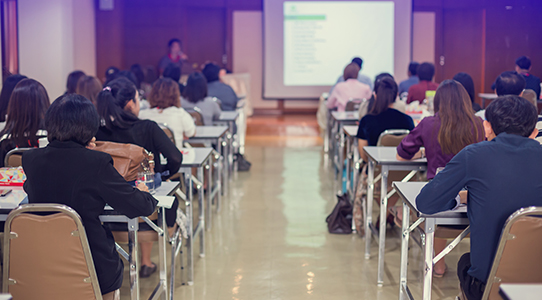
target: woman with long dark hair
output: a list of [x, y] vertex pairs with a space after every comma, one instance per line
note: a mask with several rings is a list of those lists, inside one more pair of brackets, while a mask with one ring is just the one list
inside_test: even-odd
[[389, 77], [385, 76], [375, 82], [374, 103], [370, 108], [368, 114], [361, 119], [359, 124], [357, 136], [360, 156], [366, 161], [368, 160], [362, 147], [369, 146], [376, 146], [379, 136], [383, 131], [391, 129], [406, 129], [411, 130], [415, 127], [411, 117], [393, 108], [392, 108], [398, 94], [398, 87], [395, 81]]
[[48, 94], [42, 84], [35, 80], [31, 79], [24, 79], [16, 85], [10, 98], [7, 113], [7, 118], [5, 127], [0, 133], [0, 166], [4, 166], [4, 160], [6, 153], [15, 148], [26, 148], [39, 147], [38, 138], [46, 136], [44, 124], [44, 120], [46, 112], [50, 105]]
[[[140, 146], [153, 153], [155, 158], [155, 172], [161, 173], [164, 179], [178, 172], [182, 161], [182, 154], [155, 122], [148, 120], [142, 120], [138, 119], [140, 105], [139, 94], [134, 84], [123, 76], [108, 83], [97, 97], [97, 109], [102, 123], [96, 135], [97, 141], [106, 141], [133, 144]], [[141, 262], [140, 277], [148, 277], [156, 270], [156, 266], [151, 260], [152, 241], [148, 243], [141, 243]], [[178, 203], [175, 201], [174, 206], [166, 211], [166, 220], [168, 227], [173, 227], [175, 222]], [[140, 225], [140, 230], [153, 230], [144, 223]], [[161, 162], [161, 154], [168, 161], [164, 166]], [[126, 230], [126, 225], [122, 229]]]
[[[454, 80], [446, 80], [439, 85], [434, 98], [434, 116], [424, 118], [410, 134], [402, 140], [401, 144], [397, 147], [397, 159], [402, 160], [409, 160], [427, 156], [427, 179], [430, 180], [434, 178], [437, 168], [443, 167], [460, 151], [468, 145], [482, 141], [485, 137], [481, 119], [475, 115], [469, 95], [461, 83]], [[442, 277], [447, 269], [443, 259], [435, 264], [434, 273], [435, 277]], [[435, 251], [438, 253], [446, 247], [446, 240], [435, 239]], [[424, 151], [419, 149], [425, 147]]]
[[76, 93], [77, 86], [80, 79], [86, 76], [86, 75], [83, 71], [78, 70], [71, 72], [68, 76], [66, 86], [66, 94]]
[[8, 106], [11, 95], [16, 85], [22, 80], [28, 78], [25, 76], [17, 74], [8, 76], [3, 84], [2, 89], [0, 93], [0, 122], [4, 123], [6, 120]]
[[213, 121], [219, 118], [222, 111], [218, 103], [214, 101], [211, 97], [208, 97], [207, 81], [203, 74], [198, 72], [194, 72], [189, 76], [182, 95], [181, 106], [188, 111], [196, 111], [200, 112], [203, 118], [204, 125], [208, 126], [212, 124]]

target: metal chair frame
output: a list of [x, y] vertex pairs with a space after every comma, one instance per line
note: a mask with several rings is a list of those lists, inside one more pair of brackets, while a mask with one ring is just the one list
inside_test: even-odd
[[81, 218], [77, 212], [68, 206], [59, 204], [24, 204], [13, 210], [9, 213], [4, 226], [4, 235], [3, 246], [4, 250], [3, 259], [3, 276], [2, 289], [3, 293], [8, 293], [11, 280], [9, 279], [10, 259], [10, 241], [18, 236], [16, 233], [11, 233], [11, 224], [16, 217], [26, 213], [45, 212], [54, 212], [63, 214], [69, 216], [75, 223], [88, 269], [90, 277], [90, 282], [93, 288], [95, 297], [98, 300], [103, 300], [94, 264], [84, 226], [83, 226]]
[[[159, 127], [165, 132], [173, 143], [175, 146], [176, 144], [175, 139], [175, 135], [173, 131], [168, 125], [167, 123], [158, 123]], [[169, 130], [169, 134], [168, 132]]]
[[9, 165], [9, 160], [11, 156], [16, 155], [21, 155], [21, 157], [23, 153], [30, 150], [34, 149], [36, 148], [17, 148], [10, 150], [6, 155], [4, 161], [4, 166], [7, 167], [20, 167], [18, 166], [13, 166]]
[[512, 226], [518, 221], [523, 218], [528, 217], [542, 217], [542, 207], [528, 207], [526, 208], [522, 208], [513, 213], [507, 220], [502, 231], [499, 243], [493, 262], [483, 295], [481, 300], [486, 300], [489, 298], [491, 290], [494, 284], [501, 284], [501, 279], [496, 276], [499, 265], [507, 242], [510, 240], [516, 239], [514, 235], [510, 233]]

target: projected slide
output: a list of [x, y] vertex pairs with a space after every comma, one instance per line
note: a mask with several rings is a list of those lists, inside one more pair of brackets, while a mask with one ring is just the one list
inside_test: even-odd
[[283, 58], [283, 86], [329, 86], [335, 84], [345, 65], [354, 57], [358, 56], [364, 59], [362, 73], [372, 78], [382, 72], [394, 73], [394, 1], [361, 2], [343, 1], [284, 1], [283, 6]]

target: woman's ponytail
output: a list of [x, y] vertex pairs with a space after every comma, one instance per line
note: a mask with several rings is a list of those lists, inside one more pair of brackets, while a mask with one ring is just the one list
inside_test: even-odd
[[124, 108], [128, 102], [132, 100], [135, 101], [137, 91], [132, 82], [125, 78], [121, 77], [110, 82], [104, 88], [97, 96], [97, 109], [98, 113], [102, 119], [102, 124], [105, 123], [105, 127], [111, 130], [116, 127], [121, 128], [126, 128], [139, 119], [131, 113], [124, 110]]

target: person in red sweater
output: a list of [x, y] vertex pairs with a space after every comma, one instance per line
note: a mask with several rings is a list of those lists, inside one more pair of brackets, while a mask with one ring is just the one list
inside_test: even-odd
[[419, 83], [411, 86], [408, 91], [407, 104], [408, 104], [414, 101], [418, 101], [421, 103], [425, 99], [426, 91], [436, 91], [439, 85], [438, 83], [432, 82], [433, 77], [435, 72], [435, 68], [432, 63], [424, 62], [418, 67], [417, 72], [419, 79]]

